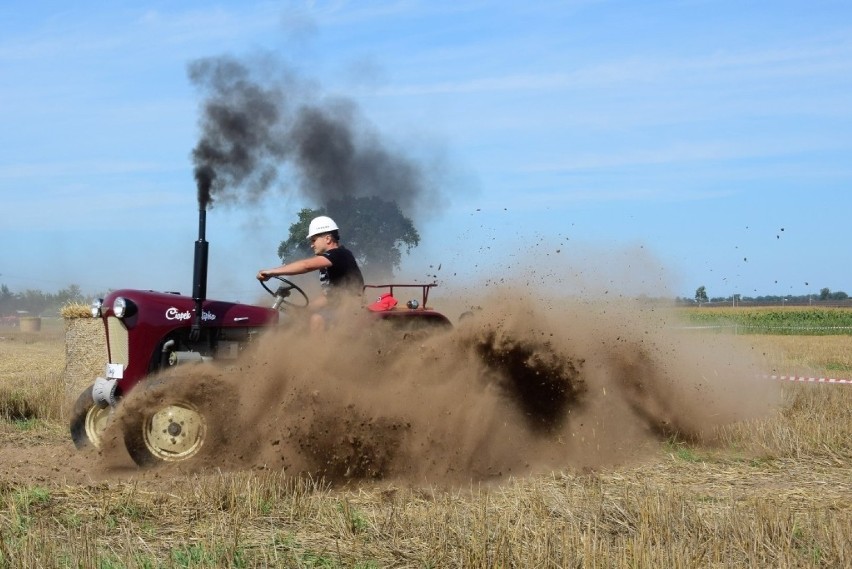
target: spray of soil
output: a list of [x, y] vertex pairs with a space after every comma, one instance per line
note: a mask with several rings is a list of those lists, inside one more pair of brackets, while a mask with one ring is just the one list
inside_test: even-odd
[[[208, 401], [208, 410], [218, 425], [192, 468], [244, 469], [261, 466], [321, 477], [335, 483], [379, 478], [415, 484], [463, 483], [530, 474], [553, 469], [599, 467], [635, 461], [656, 450], [659, 440], [671, 437], [711, 443], [715, 426], [763, 415], [777, 406], [780, 394], [778, 385], [755, 378], [757, 369], [746, 352], [729, 338], [675, 329], [664, 309], [653, 305], [529, 298], [509, 289], [497, 292], [453, 329], [432, 333], [392, 328], [385, 323], [366, 321], [362, 310], [323, 335], [310, 335], [298, 324], [268, 334], [245, 359], [228, 371], [206, 365], [180, 368], [175, 389], [188, 396], [227, 392], [227, 403]], [[139, 388], [124, 401], [121, 415], [150, 403], [151, 394]]]

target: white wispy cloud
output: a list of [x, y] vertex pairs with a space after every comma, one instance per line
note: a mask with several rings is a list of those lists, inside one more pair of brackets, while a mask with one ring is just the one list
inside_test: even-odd
[[837, 148], [842, 148], [841, 141], [822, 137], [798, 137], [794, 139], [781, 140], [768, 136], [746, 140], [708, 140], [697, 142], [669, 142], [655, 147], [595, 153], [575, 153], [553, 161], [528, 164], [519, 167], [518, 172], [525, 173], [563, 172], [631, 167], [748, 160], [789, 157], [831, 148], [834, 142]]
[[5, 182], [0, 190], [5, 211], [14, 212], [14, 216], [5, 216], [0, 223], [0, 230], [64, 230], [84, 227], [101, 230], [113, 228], [126, 231], [128, 219], [139, 220], [144, 219], [146, 229], [174, 226], [179, 211], [191, 211], [195, 198], [193, 192], [170, 191], [162, 186], [141, 182], [131, 178], [98, 182], [90, 179], [85, 182], [40, 180], [36, 184]]
[[0, 180], [8, 180], [39, 178], [73, 178], [120, 174], [127, 175], [144, 173], [167, 172], [174, 172], [186, 167], [183, 165], [173, 164], [167, 165], [157, 162], [113, 161], [85, 161], [51, 162], [45, 162], [0, 164]]
[[281, 7], [271, 2], [230, 8], [218, 6], [202, 9], [176, 9], [170, 10], [141, 8], [105, 11], [103, 15], [89, 15], [85, 13], [69, 13], [66, 18], [48, 18], [41, 25], [24, 31], [6, 30], [0, 42], [0, 62], [23, 62], [53, 58], [80, 58], [96, 56], [115, 56], [128, 50], [145, 52], [150, 57], [151, 53], [169, 51], [175, 57], [181, 57], [182, 53], [209, 50], [215, 46], [225, 48], [233, 42], [272, 32], [280, 28], [282, 17]]
[[848, 42], [830, 46], [820, 45], [728, 53], [718, 52], [692, 57], [629, 56], [566, 71], [557, 69], [565, 65], [558, 61], [550, 62], [555, 71], [527, 73], [514, 73], [449, 81], [390, 86], [375, 91], [372, 95], [389, 97], [513, 91], [530, 91], [580, 89], [610, 87], [620, 84], [643, 84], [667, 81], [721, 81], [739, 78], [746, 72], [748, 82], [755, 82], [765, 78], [800, 78], [829, 75], [852, 71], [852, 45]]

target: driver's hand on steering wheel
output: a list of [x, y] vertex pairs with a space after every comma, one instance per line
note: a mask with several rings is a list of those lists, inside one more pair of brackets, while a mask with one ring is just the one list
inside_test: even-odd
[[270, 277], [265, 270], [261, 270], [257, 273], [256, 277], [259, 281], [263, 282], [267, 281]]

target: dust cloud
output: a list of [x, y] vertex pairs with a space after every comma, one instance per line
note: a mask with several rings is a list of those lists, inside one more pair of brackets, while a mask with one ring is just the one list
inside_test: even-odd
[[[321, 477], [337, 484], [378, 479], [413, 484], [460, 484], [566, 469], [597, 468], [640, 461], [658, 450], [660, 441], [670, 437], [712, 444], [715, 426], [757, 417], [772, 411], [780, 401], [780, 386], [755, 377], [758, 366], [733, 338], [679, 329], [668, 307], [649, 302], [547, 298], [507, 286], [494, 290], [450, 329], [429, 332], [372, 321], [361, 308], [323, 335], [309, 334], [299, 318], [264, 336], [236, 365], [227, 370], [208, 364], [173, 369], [186, 395], [225, 392], [231, 394], [211, 410], [217, 426], [192, 468], [248, 469], [262, 467]], [[137, 388], [121, 405], [128, 409], [149, 403], [144, 389]]]

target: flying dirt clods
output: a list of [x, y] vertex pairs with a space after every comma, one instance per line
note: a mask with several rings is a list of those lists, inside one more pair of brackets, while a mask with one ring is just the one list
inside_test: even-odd
[[[716, 426], [764, 415], [779, 403], [780, 387], [755, 378], [756, 365], [728, 338], [674, 329], [661, 307], [606, 301], [534, 301], [504, 289], [482, 303], [484, 307], [452, 329], [435, 333], [395, 331], [381, 323], [368, 323], [361, 312], [336, 327], [320, 341], [298, 325], [270, 333], [231, 370], [204, 364], [170, 371], [183, 393], [204, 392], [204, 384], [225, 384], [238, 402], [208, 407], [220, 427], [190, 468], [246, 469], [261, 466], [324, 478], [333, 483], [383, 479], [418, 484], [455, 484], [531, 474], [556, 469], [596, 467], [628, 463], [655, 451], [660, 440], [673, 436], [710, 443]], [[117, 418], [148, 402], [145, 390], [139, 387], [124, 400]]]

